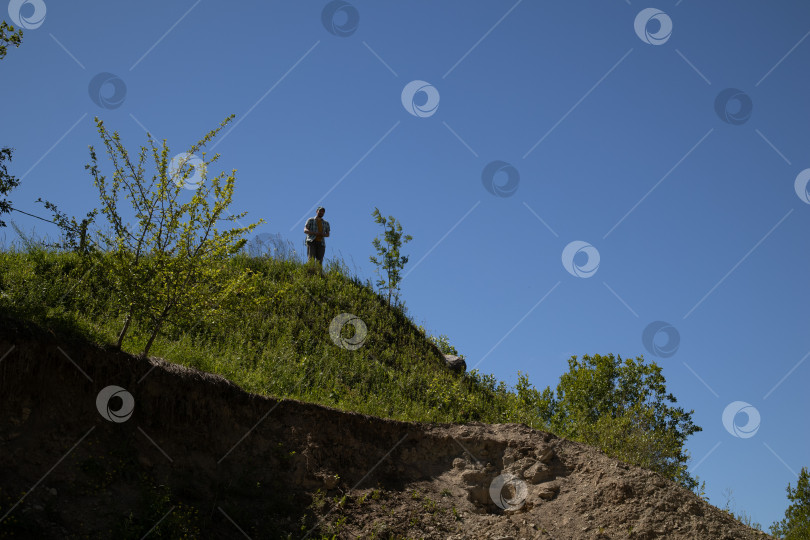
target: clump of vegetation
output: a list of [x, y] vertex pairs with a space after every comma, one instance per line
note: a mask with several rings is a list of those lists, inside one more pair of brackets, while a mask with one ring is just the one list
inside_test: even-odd
[[[169, 164], [169, 148], [165, 140], [159, 147], [149, 135], [148, 146], [141, 147], [136, 161], [128, 152], [117, 133], [108, 131], [103, 122], [96, 117], [97, 129], [113, 168], [111, 179], [103, 173], [95, 149], [90, 147], [91, 163], [86, 166], [98, 191], [101, 206], [100, 212], [109, 226], [95, 230], [103, 250], [114, 297], [126, 312], [116, 344], [120, 348], [134, 320], [152, 329], [141, 354], [147, 355], [162, 327], [170, 321], [191, 320], [203, 314], [214, 316], [226, 307], [235, 292], [250, 296], [252, 280], [249, 272], [224, 271], [222, 264], [226, 258], [239, 251], [246, 242], [242, 237], [263, 221], [221, 230], [221, 224], [238, 222], [246, 213], [232, 214], [228, 211], [235, 188], [236, 170], [218, 175], [205, 174], [219, 157], [218, 153], [206, 161], [206, 153], [193, 167], [191, 157], [206, 147], [234, 117], [230, 116]], [[185, 193], [192, 171], [200, 177], [192, 195]], [[129, 205], [134, 215], [134, 225], [126, 219], [125, 204]], [[81, 242], [86, 243], [87, 221], [82, 221]], [[61, 225], [69, 235], [75, 232], [72, 222]], [[54, 210], [56, 205], [45, 203]]]
[[722, 493], [726, 500], [722, 510], [738, 521], [751, 528], [761, 531], [762, 527], [760, 523], [754, 521], [752, 517], [746, 512], [744, 510], [736, 511], [732, 489], [728, 488]]
[[774, 536], [788, 540], [797, 540], [810, 538], [810, 473], [807, 468], [803, 466], [794, 489], [789, 483], [786, 489], [788, 498], [791, 503], [785, 511], [785, 518], [770, 525], [770, 531]]
[[455, 355], [464, 358], [464, 355], [460, 355], [457, 349], [451, 344], [448, 336], [444, 334], [441, 334], [437, 336], [428, 334], [424, 328], [420, 326], [419, 328], [426, 336], [439, 350], [442, 354], [449, 355]]
[[9, 45], [19, 47], [22, 41], [23, 33], [22, 29], [16, 28], [4, 21], [0, 21], [0, 59], [3, 59], [7, 53], [7, 46]]
[[[19, 186], [20, 181], [8, 172], [8, 165], [3, 161], [11, 162], [13, 154], [13, 149], [6, 147], [0, 147], [0, 195], [8, 195], [12, 189]], [[8, 46], [19, 47], [22, 42], [23, 33], [22, 29], [16, 28], [9, 24], [4, 20], [0, 22], [0, 60], [6, 56], [8, 51]], [[1, 219], [2, 213], [7, 213], [11, 211], [11, 202], [6, 199], [0, 199], [0, 228], [7, 226]]]
[[119, 522], [114, 530], [109, 531], [111, 537], [126, 539], [136, 539], [148, 536], [159, 538], [199, 538], [201, 531], [199, 524], [201, 520], [198, 509], [187, 505], [177, 499], [169, 486], [157, 483], [150, 477], [143, 475], [140, 480], [141, 486], [141, 496], [139, 512], [137, 516], [132, 511]]
[[528, 408], [556, 434], [599, 447], [613, 457], [653, 470], [691, 490], [698, 488], [698, 482], [687, 471], [689, 456], [685, 449], [686, 438], [703, 429], [692, 422], [692, 413], [674, 405], [677, 401], [674, 395], [668, 393], [661, 367], [654, 363], [646, 363], [643, 357], [622, 360], [620, 356], [596, 354], [579, 359], [575, 356], [569, 359], [569, 371], [561, 376], [555, 392], [548, 386], [541, 394], [531, 386], [526, 376], [520, 376], [516, 390], [521, 402]]
[[[8, 166], [4, 161], [11, 162], [13, 155], [13, 150], [10, 148], [0, 148], [0, 195], [7, 195], [13, 189], [19, 186], [20, 181], [8, 172]], [[4, 213], [8, 213], [12, 210], [11, 201], [4, 199], [0, 199], [0, 217]], [[0, 228], [5, 227], [7, 224], [0, 219]]]

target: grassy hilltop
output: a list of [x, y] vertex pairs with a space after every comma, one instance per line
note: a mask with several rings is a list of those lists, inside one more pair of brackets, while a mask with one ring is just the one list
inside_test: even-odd
[[[329, 263], [322, 272], [291, 257], [279, 260], [266, 256], [237, 255], [224, 263], [234, 273], [249, 269], [254, 276], [257, 292], [246, 298], [235, 292], [216, 318], [208, 317], [168, 325], [152, 346], [150, 355], [224, 376], [249, 392], [270, 396], [294, 398], [391, 419], [436, 422], [521, 422], [537, 427], [538, 419], [502, 381], [474, 372], [458, 376], [447, 368], [433, 337], [427, 335], [398, 308], [392, 307], [368, 284], [353, 276], [341, 261]], [[0, 251], [0, 310], [14, 317], [30, 320], [61, 333], [78, 333], [101, 344], [115, 344], [124, 316], [111, 294], [111, 277], [106, 270], [105, 253], [90, 257], [32, 246], [25, 251]], [[364, 344], [354, 351], [337, 346], [329, 334], [330, 322], [343, 312], [358, 316], [368, 328]], [[137, 354], [148, 339], [148, 330], [135, 325], [128, 334], [122, 349]], [[343, 338], [352, 338], [352, 325], [343, 326]]]

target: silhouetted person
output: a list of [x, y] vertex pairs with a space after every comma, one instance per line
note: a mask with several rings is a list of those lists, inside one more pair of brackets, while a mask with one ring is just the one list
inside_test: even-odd
[[307, 236], [306, 242], [307, 248], [308, 261], [316, 260], [322, 265], [325, 252], [325, 238], [330, 236], [330, 225], [323, 217], [325, 213], [325, 208], [319, 206], [316, 212], [316, 216], [308, 219], [305, 225], [304, 231]]

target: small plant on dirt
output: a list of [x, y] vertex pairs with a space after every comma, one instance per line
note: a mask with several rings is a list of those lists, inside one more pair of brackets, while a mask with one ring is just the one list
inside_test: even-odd
[[336, 530], [336, 534], [339, 534], [340, 530], [346, 522], [347, 516], [342, 516], [336, 520], [335, 525]]
[[736, 512], [736, 506], [731, 488], [726, 488], [722, 493], [725, 499], [724, 507], [721, 510], [725, 512], [733, 518], [739, 521], [749, 527], [758, 530], [762, 530], [761, 524], [754, 522], [751, 516], [744, 511]]
[[[699, 498], [705, 502], [709, 503], [709, 497], [706, 491], [705, 481], [702, 481], [701, 483], [699, 478], [696, 474], [695, 477], [696, 487], [692, 490]], [[697, 486], [697, 482], [700, 482], [699, 488]]]
[[321, 511], [326, 503], [326, 499], [325, 494], [320, 488], [312, 496], [312, 503], [308, 506], [317, 512]]
[[199, 514], [197, 509], [175, 499], [169, 486], [159, 485], [147, 475], [141, 475], [141, 508], [136, 512], [130, 512], [117, 526], [112, 532], [111, 538], [133, 539], [141, 538], [147, 535], [159, 538], [195, 538], [200, 537]]
[[437, 509], [437, 502], [426, 496], [423, 498], [423, 502], [422, 504], [424, 509], [429, 512], [434, 513]]

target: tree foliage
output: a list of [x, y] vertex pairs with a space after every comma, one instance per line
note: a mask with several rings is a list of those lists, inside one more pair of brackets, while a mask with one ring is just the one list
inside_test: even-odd
[[[19, 180], [8, 173], [6, 162], [11, 163], [13, 152], [11, 148], [4, 147], [0, 149], [0, 195], [7, 195], [11, 190], [19, 185]], [[19, 47], [22, 41], [23, 34], [22, 29], [16, 29], [5, 21], [0, 21], [0, 60], [6, 56], [7, 52], [7, 45], [11, 45]], [[12, 209], [10, 200], [5, 199], [0, 199], [0, 217], [4, 213], [9, 213]], [[6, 225], [0, 218], [0, 227], [5, 227]]]
[[[142, 355], [146, 356], [156, 336], [168, 321], [183, 326], [217, 314], [235, 293], [247, 294], [251, 286], [250, 274], [246, 272], [235, 275], [225, 272], [224, 260], [239, 251], [245, 243], [243, 236], [263, 221], [220, 231], [219, 222], [238, 222], [246, 213], [224, 215], [231, 203], [236, 179], [235, 170], [203, 179], [191, 195], [183, 189], [194, 169], [186, 158], [174, 172], [169, 164], [169, 148], [164, 140], [160, 147], [149, 135], [149, 146], [142, 146], [136, 160], [125, 148], [117, 132], [110, 133], [101, 121], [96, 119], [97, 128], [114, 170], [111, 180], [102, 174], [94, 147], [90, 147], [91, 163], [86, 166], [93, 178], [101, 203], [100, 212], [110, 226], [97, 232], [102, 244], [114, 254], [109, 270], [114, 279], [117, 297], [126, 315], [117, 341], [120, 348], [133, 320], [139, 322], [151, 332]], [[230, 116], [191, 147], [186, 155], [194, 155], [207, 145], [234, 117]], [[137, 222], [131, 227], [121, 207], [122, 197], [129, 203]], [[219, 157], [218, 153], [207, 161], [205, 152], [198, 170], [208, 170]], [[149, 178], [145, 165], [150, 156], [155, 170]]]
[[[10, 163], [13, 155], [13, 150], [10, 148], [2, 148], [0, 151], [0, 195], [7, 195], [11, 190], [19, 185], [19, 180], [8, 173], [6, 162]], [[9, 213], [12, 209], [10, 200], [6, 199], [0, 199], [0, 217], [5, 213]], [[7, 225], [0, 218], [0, 227], [4, 227]]]
[[[442, 354], [452, 355], [459, 356], [457, 349], [450, 343], [449, 338], [444, 334], [437, 336], [431, 335], [427, 336], [430, 341], [439, 349]], [[460, 356], [463, 358], [463, 355]]]
[[697, 488], [697, 482], [687, 471], [688, 454], [685, 449], [685, 441], [691, 435], [702, 430], [692, 422], [693, 411], [686, 412], [683, 408], [672, 406], [678, 401], [671, 393], [667, 393], [662, 368], [654, 363], [647, 364], [642, 357], [624, 360], [611, 354], [597, 356], [570, 357], [569, 371], [561, 376], [555, 392], [548, 387], [541, 393], [529, 385], [527, 379], [519, 382], [516, 391], [526, 407], [535, 407], [535, 412], [554, 433], [598, 447], [613, 457], [653, 470], [689, 489]]
[[4, 58], [7, 53], [7, 46], [11, 45], [12, 46], [19, 47], [22, 41], [23, 33], [22, 29], [16, 29], [5, 21], [0, 21], [0, 60]]
[[802, 540], [810, 538], [810, 474], [804, 466], [801, 470], [795, 489], [788, 483], [787, 490], [787, 495], [791, 503], [785, 511], [785, 518], [771, 525], [770, 530], [774, 536], [788, 540]]
[[377, 284], [380, 290], [386, 292], [389, 305], [398, 304], [400, 293], [401, 272], [408, 260], [408, 256], [401, 255], [400, 250], [403, 244], [412, 240], [411, 235], [404, 235], [401, 224], [392, 216], [383, 217], [376, 206], [372, 215], [377, 223], [383, 226], [384, 232], [382, 241], [375, 236], [373, 243], [379, 257], [371, 256], [369, 260], [377, 266], [376, 270], [379, 278]]

